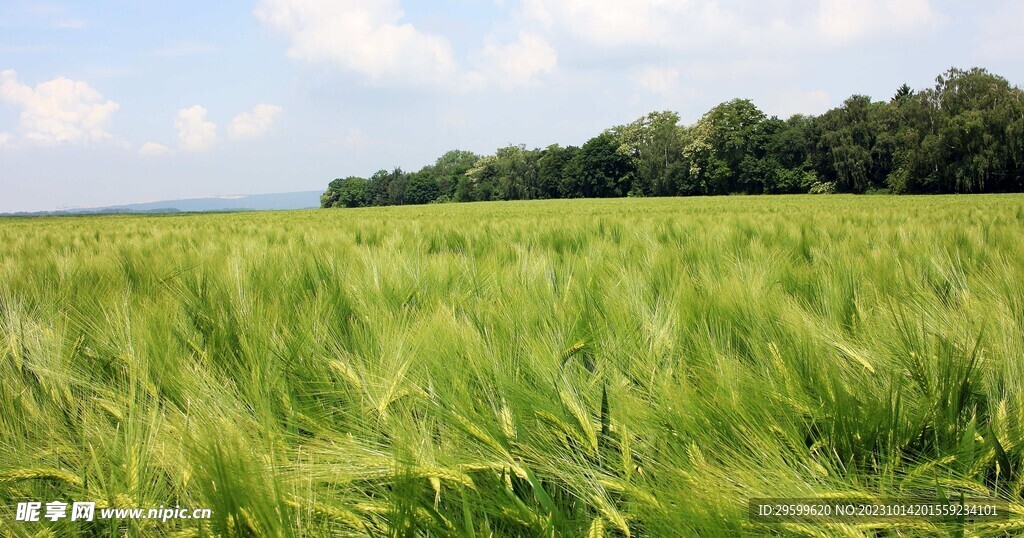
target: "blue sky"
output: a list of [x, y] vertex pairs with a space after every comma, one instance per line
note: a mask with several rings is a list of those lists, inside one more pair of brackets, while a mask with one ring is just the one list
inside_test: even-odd
[[630, 121], [652, 110], [676, 110], [689, 125], [715, 104], [736, 97], [749, 98], [769, 114], [820, 113], [856, 93], [885, 100], [902, 82], [921, 89], [949, 67], [983, 66], [1019, 85], [1024, 83], [1024, 39], [1016, 27], [1024, 18], [1024, 2], [909, 0], [768, 0], [754, 1], [638, 0], [330, 0], [29, 2], [0, 0], [0, 211], [39, 210], [218, 195], [322, 189], [335, 176], [364, 175], [395, 166], [415, 170], [455, 147], [485, 153], [507, 144], [579, 144], [605, 128]]

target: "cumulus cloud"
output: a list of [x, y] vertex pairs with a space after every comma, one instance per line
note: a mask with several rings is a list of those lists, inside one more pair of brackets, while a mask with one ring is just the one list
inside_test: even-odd
[[258, 104], [251, 111], [238, 114], [233, 120], [228, 129], [231, 137], [237, 139], [253, 139], [261, 137], [267, 132], [282, 109], [280, 106], [268, 104]]
[[212, 148], [216, 142], [217, 138], [216, 132], [217, 128], [216, 124], [206, 121], [207, 110], [199, 105], [195, 105], [191, 107], [179, 110], [174, 121], [174, 126], [177, 131], [178, 143], [179, 148], [184, 151], [204, 151]]
[[521, 32], [517, 41], [503, 45], [489, 44], [481, 52], [481, 69], [487, 78], [504, 87], [513, 87], [529, 85], [535, 82], [538, 75], [553, 73], [557, 66], [557, 52], [546, 40], [536, 34]]
[[748, 58], [724, 59], [717, 61], [698, 60], [691, 63], [686, 70], [687, 78], [700, 81], [747, 80], [753, 77], [790, 76], [796, 71], [796, 62], [791, 58], [776, 59], [761, 57], [752, 57]]
[[616, 0], [522, 0], [520, 6], [524, 18], [553, 32], [565, 33], [597, 47], [646, 46], [685, 48], [697, 45], [727, 44], [729, 48], [762, 48], [769, 44], [778, 46], [824, 39], [833, 43], [842, 43], [887, 34], [899, 35], [908, 31], [935, 26], [940, 20], [929, 0], [818, 0], [817, 5], [795, 0], [765, 0], [756, 3], [735, 1], [699, 2], [692, 0], [634, 0], [627, 2]]
[[[177, 134], [177, 149], [186, 152], [199, 152], [213, 149], [218, 142], [217, 125], [207, 119], [208, 111], [200, 105], [196, 105], [178, 110], [173, 124]], [[282, 109], [278, 106], [262, 103], [255, 106], [252, 110], [238, 114], [227, 128], [230, 139], [253, 139], [261, 137], [267, 132]], [[138, 149], [139, 156], [156, 157], [174, 154], [175, 150], [163, 144], [148, 141]]]
[[507, 87], [531, 85], [539, 75], [553, 72], [557, 65], [557, 55], [554, 48], [538, 34], [524, 31], [518, 34], [518, 40], [503, 44], [488, 44], [466, 55], [476, 60], [473, 70], [460, 65], [448, 37], [423, 31], [403, 20], [404, 14], [397, 0], [261, 0], [254, 12], [257, 19], [289, 39], [288, 56], [294, 60], [334, 66], [357, 75], [365, 82], [377, 85], [436, 87], [469, 91], [482, 89], [492, 84]]
[[254, 12], [258, 20], [287, 37], [291, 43], [287, 54], [293, 59], [310, 62], [328, 62], [377, 82], [438, 83], [456, 73], [457, 67], [451, 44], [445, 37], [422, 32], [411, 24], [401, 22], [404, 14], [395, 0], [261, 0]]
[[10, 143], [12, 139], [12, 134], [4, 132], [0, 132], [0, 148], [7, 147]]
[[174, 152], [167, 146], [158, 143], [148, 142], [141, 146], [138, 152], [140, 155], [148, 157], [156, 157], [168, 155]]
[[522, 8], [527, 18], [539, 22], [544, 28], [563, 30], [593, 43], [608, 46], [655, 42], [670, 34], [675, 14], [685, 10], [686, 2], [674, 2], [670, 0], [634, 0], [628, 3], [617, 0], [523, 0]]
[[21, 83], [13, 69], [0, 72], [0, 100], [21, 108], [19, 127], [26, 141], [49, 145], [62, 143], [79, 144], [88, 144], [110, 139], [110, 133], [106, 130], [112, 115], [120, 107], [116, 102], [104, 99], [100, 93], [85, 82], [59, 77], [32, 87]]
[[832, 41], [847, 42], [887, 32], [910, 30], [935, 25], [938, 21], [938, 16], [928, 0], [822, 0], [820, 6], [817, 19], [817, 27], [821, 36]]

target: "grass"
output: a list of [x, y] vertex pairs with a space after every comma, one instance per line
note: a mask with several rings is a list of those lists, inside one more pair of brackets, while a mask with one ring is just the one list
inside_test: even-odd
[[[927, 524], [764, 525], [747, 521], [746, 502], [753, 497], [990, 495], [1024, 514], [1024, 422], [1024, 198], [1017, 195], [965, 197], [749, 197], [531, 202], [205, 215], [0, 219], [0, 533], [15, 536], [734, 536], [738, 535], [847, 536], [1015, 535], [1024, 531], [1024, 520], [951, 528]], [[211, 507], [211, 521], [14, 522], [14, 504], [27, 500], [93, 500], [100, 507]]]

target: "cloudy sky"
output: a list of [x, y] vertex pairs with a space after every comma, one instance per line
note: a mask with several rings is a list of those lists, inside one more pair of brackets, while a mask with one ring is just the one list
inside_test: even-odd
[[856, 92], [884, 100], [904, 81], [916, 88], [931, 86], [935, 76], [950, 67], [982, 66], [1024, 85], [1024, 35], [1017, 27], [1024, 18], [1023, 1], [855, 0], [335, 0], [179, 1], [133, 0], [70, 2], [0, 0], [0, 211], [39, 210], [218, 195], [322, 189], [335, 176], [364, 175], [395, 166], [415, 170], [455, 147], [485, 153], [512, 142], [541, 148], [552, 143], [579, 144], [608, 126], [624, 123], [653, 110], [674, 109], [690, 124], [715, 104], [736, 97], [750, 98], [768, 114], [820, 113]]

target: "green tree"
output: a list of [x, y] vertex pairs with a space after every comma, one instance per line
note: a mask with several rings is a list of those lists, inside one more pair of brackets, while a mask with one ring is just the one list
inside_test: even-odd
[[1007, 80], [978, 67], [968, 70], [952, 69], [937, 78], [935, 87], [913, 95], [901, 106], [899, 148], [896, 160], [900, 169], [892, 181], [901, 189], [911, 192], [1004, 192], [1021, 190], [1024, 167], [1024, 98], [1021, 89], [1010, 85]]
[[409, 175], [403, 171], [400, 167], [396, 167], [388, 174], [387, 189], [387, 205], [403, 205], [407, 203], [406, 197]]
[[797, 114], [784, 121], [774, 118], [767, 120], [765, 130], [767, 138], [764, 158], [769, 161], [770, 176], [766, 180], [765, 193], [795, 193], [806, 192], [817, 179], [813, 169], [813, 159], [815, 140], [813, 126], [814, 118]]
[[339, 205], [346, 207], [359, 207], [366, 204], [366, 198], [368, 183], [366, 179], [355, 177], [348, 177], [341, 185], [339, 191]]
[[476, 200], [476, 195], [473, 188], [473, 181], [467, 174], [459, 177], [456, 190], [454, 196], [454, 200], [458, 202], [470, 202]]
[[556, 144], [548, 147], [541, 151], [537, 161], [539, 197], [544, 198], [560, 198], [572, 196], [563, 186], [566, 174], [569, 169], [569, 164], [578, 152], [579, 148], [574, 146], [562, 147]]
[[429, 203], [437, 199], [441, 194], [437, 181], [428, 167], [419, 172], [409, 175], [405, 191], [405, 203], [410, 204], [424, 204]]
[[620, 142], [612, 132], [607, 131], [587, 141], [566, 168], [563, 184], [570, 197], [604, 197], [625, 196], [630, 190], [630, 180], [633, 170], [629, 157], [619, 152]]
[[499, 175], [496, 156], [484, 156], [477, 160], [473, 168], [469, 169], [465, 174], [466, 182], [459, 185], [460, 201], [488, 201], [498, 199], [495, 195], [497, 191]]
[[474, 166], [479, 156], [472, 152], [461, 150], [450, 150], [437, 159], [433, 166], [433, 173], [442, 196], [447, 196], [453, 199], [460, 180], [468, 170]]
[[326, 192], [321, 197], [321, 207], [357, 207], [365, 205], [368, 184], [367, 180], [357, 177], [351, 176], [343, 179], [339, 178], [331, 181]]
[[764, 171], [761, 161], [766, 143], [766, 139], [762, 131], [762, 124], [767, 117], [750, 100], [735, 99], [716, 106], [702, 117], [691, 130], [686, 151], [690, 164], [690, 174], [695, 181], [695, 187], [701, 194], [725, 194], [737, 192], [763, 192]]
[[388, 189], [391, 177], [388, 171], [382, 169], [373, 174], [369, 179], [366, 195], [367, 205], [376, 206], [380, 206], [389, 205]]
[[327, 188], [320, 198], [321, 208], [330, 208], [336, 206], [339, 198], [339, 190], [343, 180], [340, 178], [333, 180], [329, 183]]
[[895, 104], [906, 100], [910, 98], [914, 95], [914, 91], [908, 84], [904, 83], [898, 88], [893, 97], [890, 101], [891, 104]]
[[495, 187], [494, 198], [503, 200], [532, 199], [540, 197], [541, 192], [538, 161], [541, 154], [540, 150], [527, 150], [525, 145], [510, 145], [505, 147], [498, 149], [492, 162], [495, 174]]
[[890, 112], [888, 103], [874, 102], [868, 96], [854, 95], [846, 100], [840, 108], [830, 110], [820, 117], [817, 123], [819, 138], [817, 146], [816, 167], [818, 174], [826, 181], [835, 183], [838, 191], [861, 193], [871, 189], [878, 189], [886, 187], [886, 179], [892, 171], [893, 149], [886, 134], [888, 129], [886, 119]]
[[619, 151], [630, 159], [632, 171], [628, 180], [631, 185], [631, 194], [649, 196], [662, 196], [679, 194], [683, 189], [689, 167], [683, 149], [683, 130], [679, 125], [679, 117], [677, 113], [668, 111], [650, 113], [629, 124], [616, 127], [611, 130], [620, 142]]
[[611, 127], [579, 147], [554, 145], [529, 151], [524, 145], [508, 145], [482, 157], [467, 151], [451, 150], [413, 175], [398, 169], [379, 171], [368, 180], [349, 178], [333, 180], [321, 197], [322, 207], [463, 201], [550, 198], [716, 194], [744, 193], [849, 192], [859, 193], [887, 189], [893, 192], [934, 193], [957, 192], [1003, 192], [1024, 190], [1024, 93], [1005, 79], [978, 68], [968, 70], [952, 69], [937, 78], [934, 88], [916, 92], [903, 83], [888, 101], [874, 102], [867, 96], [855, 95], [818, 117], [797, 115], [785, 120], [767, 116], [749, 100], [735, 99], [714, 107], [692, 126], [681, 126], [677, 112], [656, 110], [624, 125]]

